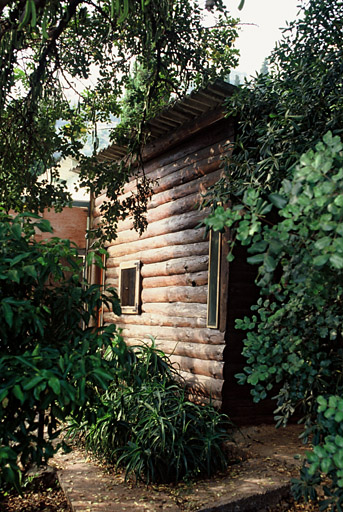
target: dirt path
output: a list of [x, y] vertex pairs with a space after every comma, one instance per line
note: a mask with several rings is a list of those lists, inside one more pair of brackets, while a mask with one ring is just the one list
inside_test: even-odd
[[[175, 486], [138, 486], [125, 484], [123, 474], [105, 474], [103, 468], [82, 451], [74, 450], [69, 454], [58, 454], [53, 461], [59, 468], [59, 478], [63, 489], [75, 512], [99, 512], [143, 511], [154, 512], [164, 510], [172, 512], [184, 511], [229, 512], [257, 511], [267, 507], [277, 507], [277, 503], [288, 495], [290, 478], [297, 475], [305, 449], [298, 438], [301, 429], [297, 426], [290, 426], [285, 429], [276, 429], [272, 426], [262, 426], [243, 429], [235, 435], [235, 443], [230, 443], [228, 449], [230, 456], [236, 463], [229, 467], [227, 472], [212, 479], [203, 480], [187, 485], [183, 483]], [[299, 455], [296, 460], [293, 455]]]

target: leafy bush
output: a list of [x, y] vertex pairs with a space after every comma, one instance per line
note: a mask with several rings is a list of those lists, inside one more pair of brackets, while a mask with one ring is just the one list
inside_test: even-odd
[[[324, 488], [326, 494], [331, 495], [337, 509], [341, 511], [343, 482], [342, 475], [342, 403], [339, 397], [343, 395], [343, 216], [343, 145], [339, 137], [328, 132], [317, 146], [303, 155], [291, 180], [284, 180], [280, 190], [265, 197], [255, 189], [247, 189], [240, 204], [226, 210], [219, 208], [206, 222], [216, 229], [235, 226], [236, 238], [248, 248], [250, 264], [260, 264], [258, 282], [262, 292], [251, 318], [236, 321], [236, 327], [247, 331], [243, 352], [248, 362], [243, 374], [236, 375], [241, 383], [251, 383], [255, 402], [263, 399], [276, 386], [278, 406], [276, 413], [277, 424], [285, 423], [296, 408], [303, 410], [306, 429], [305, 438], [312, 433], [315, 447], [309, 458], [310, 467], [308, 475], [312, 483], [307, 482], [306, 487], [312, 488], [312, 495], [316, 494], [313, 485], [320, 482], [320, 470], [331, 477], [331, 485]], [[280, 220], [274, 224], [264, 216], [275, 206]], [[304, 469], [302, 479], [307, 474]]]
[[[113, 376], [114, 368], [112, 362], [101, 357], [103, 349], [111, 350], [115, 328], [111, 326], [100, 331], [91, 324], [103, 300], [112, 305], [116, 313], [121, 312], [115, 291], [107, 290], [105, 297], [97, 286], [90, 286], [81, 282], [76, 250], [71, 247], [69, 242], [55, 238], [40, 244], [33, 237], [36, 230], [51, 231], [50, 224], [33, 214], [22, 214], [14, 218], [0, 212], [0, 416], [0, 487], [6, 483], [19, 486], [22, 471], [32, 462], [40, 463], [52, 456], [58, 446], [54, 447], [52, 441], [58, 434], [58, 423], [73, 413], [77, 418], [91, 413], [91, 403], [98, 398], [97, 389], [106, 389]], [[45, 428], [48, 435], [42, 435]]]
[[[285, 424], [295, 410], [302, 409], [305, 417], [305, 441], [312, 432], [318, 456], [324, 453], [327, 436], [341, 435], [337, 422], [328, 423], [328, 417], [317, 409], [320, 396], [330, 404], [330, 397], [342, 396], [343, 386], [342, 297], [343, 243], [342, 218], [343, 196], [342, 181], [343, 171], [341, 140], [343, 117], [343, 42], [342, 31], [343, 3], [333, 0], [307, 0], [302, 2], [299, 17], [284, 30], [283, 37], [270, 56], [268, 75], [261, 74], [238, 90], [227, 102], [228, 114], [236, 117], [236, 138], [232, 154], [226, 163], [226, 175], [204, 198], [217, 210], [207, 223], [215, 229], [230, 228], [232, 239], [248, 247], [250, 263], [259, 265], [258, 284], [261, 289], [259, 302], [253, 308], [252, 317], [237, 321], [237, 327], [247, 331], [244, 352], [247, 362], [244, 372], [238, 376], [239, 382], [250, 382], [255, 402], [265, 398], [276, 386], [278, 404], [276, 419], [278, 424]], [[301, 482], [296, 486], [298, 494], [315, 497], [317, 485], [323, 484], [319, 468], [325, 469], [331, 482], [324, 490], [337, 510], [341, 510], [340, 469], [323, 455], [323, 462], [315, 469], [315, 458], [301, 471]], [[232, 207], [227, 210], [216, 205], [229, 202]], [[340, 445], [329, 443], [330, 449], [334, 446], [337, 454]]]
[[311, 427], [310, 431], [313, 435], [313, 451], [307, 453], [307, 462], [302, 469], [301, 474], [301, 478], [297, 480], [293, 479], [293, 492], [296, 497], [304, 496], [307, 501], [308, 498], [314, 499], [318, 496], [314, 488], [322, 484], [327, 499], [321, 501], [321, 509], [323, 510], [329, 507], [333, 510], [342, 511], [343, 507], [343, 398], [336, 395], [330, 395], [326, 398], [320, 395], [317, 399], [318, 405], [318, 422]]
[[217, 470], [226, 468], [226, 461], [222, 447], [223, 442], [230, 438], [227, 429], [230, 425], [227, 417], [218, 413], [211, 404], [197, 405], [187, 400], [184, 387], [175, 380], [176, 376], [167, 357], [153, 346], [143, 345], [132, 349], [127, 347], [122, 340], [117, 339], [114, 351], [131, 364], [120, 366], [127, 369], [116, 374], [120, 376], [110, 387], [102, 397], [102, 413], [97, 414], [98, 419], [95, 423], [87, 422], [73, 425], [70, 433], [83, 433], [86, 447], [104, 458], [112, 464], [125, 468], [127, 476], [134, 474], [136, 478], [148, 482], [169, 482], [200, 475], [211, 475]]
[[[329, 130], [335, 135], [342, 135], [343, 117], [343, 42], [341, 22], [343, 15], [343, 5], [341, 1], [333, 0], [303, 0], [298, 18], [284, 29], [282, 38], [277, 44], [268, 60], [269, 74], [261, 73], [244, 85], [240, 87], [234, 95], [227, 99], [227, 114], [234, 117], [236, 121], [236, 131], [233, 152], [228, 158], [226, 164], [227, 176], [218, 182], [214, 190], [217, 200], [225, 204], [228, 198], [227, 193], [242, 194], [247, 186], [263, 189], [269, 193], [278, 190], [283, 179], [291, 176], [300, 157], [307, 150], [313, 148]], [[232, 194], [230, 200], [235, 200]]]

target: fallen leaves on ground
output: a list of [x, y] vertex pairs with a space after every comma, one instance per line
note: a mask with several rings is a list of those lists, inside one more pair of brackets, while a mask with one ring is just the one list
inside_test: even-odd
[[49, 488], [45, 490], [29, 491], [25, 491], [21, 496], [14, 493], [4, 497], [0, 496], [0, 508], [1, 512], [72, 512], [62, 490]]
[[265, 510], [268, 512], [319, 512], [319, 505], [313, 502], [303, 503], [295, 502], [291, 495], [289, 498], [285, 498], [281, 500], [278, 504], [272, 507], [269, 507]]

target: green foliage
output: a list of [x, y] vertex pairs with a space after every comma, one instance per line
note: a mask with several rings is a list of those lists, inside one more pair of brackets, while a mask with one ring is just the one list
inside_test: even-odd
[[86, 447], [105, 459], [110, 463], [125, 468], [127, 477], [134, 474], [137, 479], [148, 482], [169, 482], [200, 475], [209, 475], [227, 466], [221, 443], [230, 438], [227, 429], [230, 425], [227, 417], [218, 413], [211, 404], [197, 405], [187, 400], [184, 386], [175, 379], [176, 375], [168, 358], [153, 346], [144, 345], [128, 349], [119, 338], [114, 348], [115, 358], [121, 358], [120, 369], [117, 373], [117, 379], [102, 397], [102, 405], [97, 414], [97, 420], [93, 423], [85, 421], [81, 423], [74, 422], [70, 434], [83, 433]]
[[[139, 66], [136, 61], [133, 67], [132, 75], [127, 81], [125, 93], [122, 103], [121, 118], [121, 122], [112, 134], [117, 143], [128, 144], [134, 128], [139, 126], [141, 120], [144, 116], [145, 103], [148, 92], [150, 80], [149, 77], [149, 71], [141, 66]], [[161, 92], [166, 94], [166, 97], [162, 99], [161, 104], [164, 105], [168, 102], [169, 96], [165, 89]], [[154, 105], [158, 108], [160, 102], [156, 101]], [[132, 131], [128, 133], [124, 132], [128, 130]]]
[[[325, 447], [332, 436], [341, 436], [340, 425], [318, 408], [317, 400], [342, 396], [343, 386], [342, 296], [343, 244], [342, 234], [343, 176], [342, 143], [343, 42], [342, 33], [343, 5], [339, 0], [303, 1], [299, 19], [290, 24], [269, 59], [269, 73], [259, 75], [228, 100], [228, 114], [236, 116], [237, 136], [232, 157], [226, 163], [226, 176], [209, 192], [205, 202], [212, 202], [215, 212], [206, 223], [217, 230], [230, 228], [233, 242], [247, 246], [250, 263], [259, 266], [257, 282], [260, 288], [260, 297], [249, 318], [237, 320], [236, 327], [247, 331], [243, 350], [247, 363], [244, 372], [237, 376], [241, 383], [251, 383], [254, 400], [258, 401], [275, 392], [278, 404], [276, 415], [277, 424], [285, 424], [295, 410], [303, 411], [305, 424], [304, 440], [313, 432], [315, 448], [295, 488], [307, 498], [316, 496], [316, 487], [324, 482], [319, 471], [327, 471], [329, 485], [323, 488], [330, 502], [323, 502], [323, 508], [342, 509], [341, 480], [341, 471]], [[230, 200], [231, 207], [226, 210], [217, 203], [226, 204]], [[335, 454], [339, 453], [340, 447], [336, 445]]]
[[104, 301], [120, 314], [119, 302], [114, 290], [106, 290], [105, 296], [97, 286], [89, 286], [81, 281], [81, 270], [77, 260], [77, 251], [71, 247], [70, 242], [54, 238], [43, 243], [36, 242], [33, 238], [35, 230], [51, 231], [49, 223], [32, 214], [20, 214], [16, 218], [0, 213], [0, 402], [0, 487], [7, 483], [19, 487], [21, 478], [21, 469], [34, 462], [40, 463], [52, 456], [56, 448], [52, 443], [59, 431], [59, 422], [64, 420], [70, 414], [80, 417], [87, 414], [93, 401], [97, 399], [96, 389], [106, 389], [113, 376], [113, 364], [102, 357], [103, 348], [111, 349], [115, 330], [114, 325], [100, 330], [91, 326], [98, 309]]
[[306, 500], [316, 498], [315, 485], [323, 485], [326, 499], [321, 502], [321, 511], [330, 508], [341, 512], [343, 508], [343, 400], [341, 396], [331, 395], [325, 397], [321, 395], [317, 398], [318, 406], [318, 423], [311, 429], [313, 436], [313, 451], [307, 453], [307, 463], [302, 469], [301, 478], [297, 480], [293, 480], [293, 492], [296, 497], [304, 496]]
[[283, 37], [268, 59], [268, 75], [262, 69], [260, 74], [227, 101], [228, 114], [236, 117], [236, 139], [233, 153], [226, 165], [227, 177], [224, 188], [225, 192], [242, 192], [247, 185], [261, 187], [270, 192], [277, 189], [284, 178], [289, 177], [301, 154], [314, 146], [329, 129], [334, 134], [342, 134], [343, 116], [343, 54], [342, 33], [343, 3], [336, 0], [305, 0], [302, 5], [298, 20], [290, 23], [283, 33]]
[[[17, 211], [41, 211], [48, 206], [60, 208], [71, 200], [65, 185], [59, 178], [59, 166], [55, 156], [70, 156], [81, 161], [81, 186], [89, 187], [96, 195], [105, 188], [109, 189], [108, 202], [104, 211], [109, 237], [115, 237], [115, 226], [119, 215], [134, 214], [139, 226], [149, 187], [142, 187], [141, 196], [121, 205], [118, 201], [118, 195], [133, 170], [129, 166], [132, 155], [138, 154], [143, 143], [143, 125], [159, 106], [167, 101], [171, 93], [183, 95], [191, 85], [199, 86], [219, 76], [225, 76], [229, 68], [237, 64], [237, 51], [232, 48], [236, 35], [236, 21], [230, 17], [220, 1], [216, 8], [220, 18], [214, 27], [205, 28], [202, 23], [202, 13], [196, 1], [188, 0], [97, 0], [90, 3], [83, 0], [42, 0], [38, 3], [33, 0], [17, 1], [1, 3], [0, 63], [0, 206]], [[95, 152], [98, 146], [96, 128], [97, 122], [105, 122], [121, 115], [123, 89], [130, 87], [132, 62], [146, 71], [141, 95], [138, 99], [137, 116], [127, 116], [127, 122], [131, 124], [126, 131], [131, 133], [127, 161], [122, 164], [101, 164], [91, 157], [83, 157], [80, 136], [86, 127], [93, 131]], [[71, 106], [67, 98], [73, 88], [75, 97]], [[64, 129], [56, 130], [56, 121], [64, 123]], [[81, 88], [85, 90], [81, 94], [74, 91]], [[87, 80], [92, 76], [92, 86]]]
[[[331, 491], [335, 499], [342, 501], [341, 488], [341, 447], [337, 445], [334, 451], [326, 451], [333, 437], [340, 443], [342, 414], [340, 410], [341, 404], [337, 397], [343, 394], [343, 339], [342, 335], [343, 267], [343, 145], [339, 137], [328, 132], [314, 149], [302, 155], [291, 179], [285, 179], [277, 193], [270, 194], [268, 199], [255, 189], [247, 189], [240, 204], [226, 210], [220, 208], [207, 220], [207, 224], [217, 229], [236, 224], [236, 239], [248, 247], [250, 263], [260, 265], [257, 283], [262, 291], [252, 317], [236, 321], [237, 328], [247, 330], [243, 353], [248, 361], [243, 373], [237, 376], [240, 382], [249, 382], [253, 387], [252, 393], [255, 401], [263, 400], [276, 386], [278, 406], [275, 413], [278, 424], [285, 423], [297, 407], [305, 414], [306, 436], [314, 432], [314, 455], [309, 456], [309, 477], [314, 477], [317, 470], [328, 474], [332, 480]], [[274, 206], [277, 210], [277, 223], [272, 223], [266, 215]], [[321, 452], [323, 461], [316, 458]]]

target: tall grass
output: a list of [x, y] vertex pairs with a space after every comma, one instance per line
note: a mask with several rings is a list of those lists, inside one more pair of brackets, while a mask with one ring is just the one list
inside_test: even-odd
[[86, 448], [105, 458], [110, 463], [125, 469], [127, 477], [134, 475], [136, 479], [148, 482], [173, 482], [200, 475], [210, 476], [216, 471], [225, 469], [227, 463], [222, 448], [223, 442], [229, 439], [228, 429], [230, 422], [227, 416], [218, 413], [210, 403], [201, 405], [190, 402], [167, 356], [156, 349], [152, 339], [152, 345], [142, 345], [129, 349], [120, 337], [118, 339], [113, 363], [118, 366], [118, 377], [102, 397], [102, 405], [92, 422], [87, 420], [72, 426], [70, 433], [78, 432], [83, 434]]

